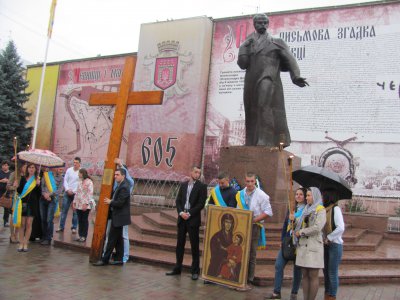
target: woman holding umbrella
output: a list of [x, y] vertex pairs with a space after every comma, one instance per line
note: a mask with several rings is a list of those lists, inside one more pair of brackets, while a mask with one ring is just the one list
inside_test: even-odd
[[19, 243], [18, 252], [28, 252], [28, 245], [31, 234], [34, 215], [35, 203], [37, 204], [41, 195], [40, 180], [35, 164], [29, 163], [26, 171], [25, 176], [22, 176], [17, 190], [19, 197], [16, 207], [19, 208], [19, 200], [21, 203], [21, 210], [17, 209], [14, 209], [14, 224], [18, 226], [18, 218], [21, 217], [20, 221], [19, 238]]
[[318, 292], [319, 284], [319, 279], [318, 277], [319, 269], [324, 268], [324, 252], [322, 231], [326, 222], [326, 212], [324, 206], [322, 206], [322, 197], [318, 188], [314, 187], [310, 187], [307, 191], [306, 197], [307, 203], [299, 220], [296, 225], [295, 234], [298, 239], [296, 242], [297, 246], [296, 261], [296, 266], [302, 267], [303, 279], [303, 294], [305, 300], [314, 300]]

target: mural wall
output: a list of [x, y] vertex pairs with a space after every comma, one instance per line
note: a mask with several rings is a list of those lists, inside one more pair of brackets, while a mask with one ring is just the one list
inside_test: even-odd
[[[298, 61], [303, 77], [307, 77], [310, 87], [301, 89], [292, 84], [288, 73], [282, 76], [288, 121], [293, 143], [289, 150], [302, 158], [302, 165], [316, 164], [328, 167], [344, 176], [354, 188], [354, 193], [365, 194], [400, 196], [400, 161], [395, 154], [400, 150], [400, 123], [398, 119], [400, 111], [400, 56], [396, 54], [400, 45], [400, 4], [390, 4], [271, 15], [269, 33], [285, 40]], [[216, 177], [218, 170], [219, 146], [242, 145], [244, 141], [244, 113], [242, 103], [242, 96], [244, 73], [237, 65], [238, 47], [253, 30], [252, 18], [247, 17], [215, 21], [214, 30], [207, 117], [205, 157], [205, 171], [208, 179]]]
[[[357, 195], [400, 197], [400, 123], [398, 119], [400, 112], [400, 7], [399, 2], [382, 4], [275, 14], [270, 15], [270, 33], [286, 41], [298, 62], [303, 76], [307, 78], [311, 86], [301, 89], [291, 83], [289, 74], [282, 74], [288, 122], [293, 143], [287, 150], [301, 157], [303, 165], [313, 164], [328, 167], [346, 178]], [[219, 147], [244, 144], [244, 115], [242, 97], [244, 73], [236, 64], [239, 46], [253, 30], [252, 19], [247, 17], [213, 20], [203, 17], [153, 23], [142, 24], [134, 85], [135, 90], [164, 90], [165, 96], [161, 106], [133, 106], [129, 108], [120, 157], [127, 160], [129, 169], [136, 178], [164, 180], [183, 180], [192, 164], [203, 164], [207, 183], [218, 175]], [[53, 150], [69, 161], [75, 156], [81, 156], [85, 166], [93, 174], [101, 175], [107, 148], [114, 111], [113, 107], [89, 107], [87, 102], [92, 92], [118, 92], [125, 56], [90, 59], [59, 64], [53, 71], [59, 72], [55, 102], [54, 119], [50, 111], [42, 115], [48, 137], [51, 130]], [[28, 69], [28, 77], [31, 83], [30, 90], [35, 91], [36, 78], [40, 76], [36, 66]], [[31, 96], [32, 107], [36, 100]], [[46, 140], [43, 145], [49, 145], [50, 141]]]
[[[92, 93], [111, 92], [118, 92], [124, 61], [124, 57], [118, 57], [116, 58], [100, 59], [66, 63], [60, 66], [60, 70], [53, 124], [54, 129], [53, 138], [53, 151], [62, 157], [67, 161], [72, 161], [74, 157], [79, 156], [82, 160], [82, 166], [87, 169], [92, 175], [101, 175], [103, 171], [115, 108], [114, 106], [89, 106], [88, 101]], [[128, 139], [129, 126], [125, 125], [120, 157], [125, 158]], [[130, 117], [128, 113], [126, 124], [129, 124]]]
[[130, 108], [132, 119], [129, 136], [128, 157], [128, 165], [133, 174], [140, 178], [167, 180], [182, 180], [188, 175], [190, 167], [195, 164], [201, 166], [208, 78], [211, 48], [212, 22], [209, 18], [201, 17], [181, 20], [143, 24], [141, 30], [135, 76], [135, 90], [164, 90], [163, 104], [159, 106], [137, 106]]

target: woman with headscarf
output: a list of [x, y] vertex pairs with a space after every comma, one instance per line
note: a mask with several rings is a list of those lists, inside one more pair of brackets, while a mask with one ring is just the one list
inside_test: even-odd
[[337, 292], [339, 284], [339, 280], [338, 271], [342, 256], [343, 250], [343, 241], [342, 236], [345, 230], [345, 226], [341, 209], [337, 204], [339, 198], [335, 190], [323, 190], [324, 200], [323, 200], [326, 211], [327, 221], [323, 231], [324, 235], [324, 274], [325, 296], [325, 300], [331, 300], [336, 299]]
[[[296, 223], [300, 218], [305, 207], [307, 189], [300, 187], [295, 192], [295, 198], [296, 204], [295, 213], [291, 213], [288, 210], [283, 226], [281, 234], [281, 239], [283, 243], [284, 238], [288, 236], [292, 236], [293, 232], [292, 223], [296, 224]], [[282, 249], [280, 249], [277, 256], [275, 263], [275, 269], [274, 288], [273, 293], [269, 296], [264, 299], [281, 299], [281, 289], [284, 276], [284, 270], [289, 260], [285, 259], [283, 255]], [[296, 300], [298, 291], [301, 283], [302, 276], [301, 272], [301, 268], [295, 265], [293, 268], [293, 279], [290, 300]]]
[[319, 284], [318, 274], [320, 269], [324, 268], [324, 257], [323, 236], [322, 231], [326, 222], [326, 212], [324, 207], [322, 204], [322, 197], [318, 188], [314, 187], [310, 187], [307, 191], [306, 199], [307, 203], [299, 220], [296, 225], [295, 234], [296, 238], [295, 242], [297, 246], [296, 260], [295, 264], [302, 268], [302, 272], [303, 276], [302, 283], [304, 300], [314, 300], [318, 292]]

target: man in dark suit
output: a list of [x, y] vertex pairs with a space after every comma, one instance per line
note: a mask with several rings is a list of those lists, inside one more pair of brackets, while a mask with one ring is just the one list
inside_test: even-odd
[[178, 214], [177, 231], [176, 262], [174, 269], [170, 272], [166, 273], [166, 275], [177, 275], [181, 274], [182, 265], [186, 240], [186, 235], [188, 232], [191, 245], [192, 259], [191, 271], [192, 273], [192, 280], [197, 280], [200, 272], [199, 261], [199, 228], [201, 224], [201, 211], [204, 207], [207, 196], [207, 186], [199, 181], [201, 174], [201, 169], [195, 166], [191, 168], [190, 176], [190, 180], [181, 184], [176, 200], [176, 206]]
[[[101, 260], [93, 264], [96, 266], [103, 266], [108, 264], [115, 265], [123, 265], [124, 244], [123, 243], [123, 226], [131, 224], [130, 211], [130, 186], [126, 178], [126, 170], [122, 169], [117, 169], [115, 172], [115, 181], [118, 185], [113, 193], [112, 199], [106, 198], [104, 199], [104, 203], [109, 204], [109, 216], [111, 219], [111, 224], [106, 249]], [[114, 261], [109, 262], [112, 252], [115, 247], [116, 253], [114, 257]]]

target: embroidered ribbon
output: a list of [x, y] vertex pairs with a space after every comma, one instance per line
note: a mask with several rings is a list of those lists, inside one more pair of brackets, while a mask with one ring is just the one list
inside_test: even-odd
[[217, 186], [211, 191], [211, 194], [213, 198], [215, 205], [223, 207], [227, 207], [227, 206], [221, 194], [220, 188], [221, 187]]
[[26, 197], [35, 187], [36, 185], [36, 180], [35, 176], [31, 176], [31, 177], [26, 183], [24, 186], [22, 193], [19, 196], [16, 192], [15, 194], [15, 198], [13, 210], [13, 225], [18, 228], [21, 226], [22, 206], [22, 198]]
[[[266, 238], [265, 229], [262, 223], [256, 223], [256, 225], [260, 227], [260, 235], [258, 241], [258, 245], [257, 249], [260, 250], [266, 249]], [[249, 208], [245, 200], [245, 194], [244, 189], [243, 189], [236, 194], [237, 205], [240, 209], [249, 210]]]

